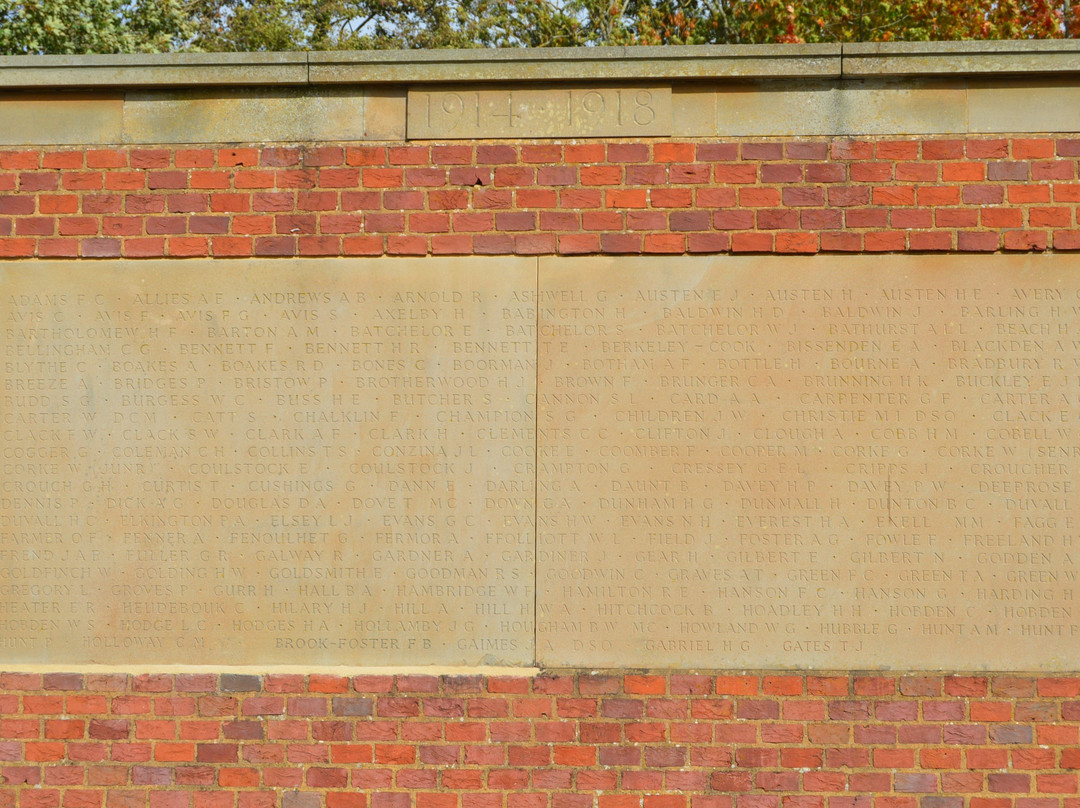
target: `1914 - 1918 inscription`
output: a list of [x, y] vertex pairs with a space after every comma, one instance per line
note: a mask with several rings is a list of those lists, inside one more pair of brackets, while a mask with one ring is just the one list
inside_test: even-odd
[[41, 264], [1, 267], [3, 440], [0, 517], [0, 658], [7, 662], [111, 662], [249, 664], [524, 663], [532, 659], [532, 472], [535, 347], [531, 323], [505, 319], [502, 306], [535, 286], [535, 263], [503, 260], [493, 274], [478, 273], [473, 262], [436, 260], [421, 263], [391, 261], [188, 264], [124, 262], [83, 267]]
[[1075, 484], [1080, 456], [1080, 281], [1062, 260], [898, 257], [866, 259], [627, 259], [562, 263], [541, 275], [539, 318], [538, 457], [538, 659], [563, 664], [763, 667], [1072, 668], [1080, 661], [1080, 621], [1076, 620], [1080, 543]]
[[1080, 283], [1066, 256], [892, 257], [377, 260], [373, 261], [14, 263], [0, 267], [0, 660], [10, 664], [527, 664], [592, 666], [1073, 670], [1080, 662], [1077, 605], [1080, 541], [1074, 481], [1080, 468]]
[[579, 88], [536, 88], [525, 85], [514, 88], [473, 89], [434, 87], [409, 89], [407, 112], [407, 130], [409, 139], [441, 138], [546, 137], [659, 136], [672, 134], [673, 118], [670, 86], [649, 85]]

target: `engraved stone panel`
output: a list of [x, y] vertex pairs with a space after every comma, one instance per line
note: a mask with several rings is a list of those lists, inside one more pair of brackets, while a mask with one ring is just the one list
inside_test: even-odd
[[27, 144], [60, 144], [115, 143], [121, 140], [124, 97], [118, 94], [88, 93], [4, 93], [0, 98], [0, 145]]
[[967, 124], [967, 96], [963, 81], [928, 81], [846, 80], [841, 82], [830, 81], [770, 82], [720, 85], [717, 89], [715, 134], [722, 136], [762, 136], [828, 134], [879, 134], [964, 132]]
[[636, 136], [664, 136], [672, 133], [671, 86], [651, 84], [615, 87], [561, 87], [535, 88], [531, 86], [487, 88], [466, 87], [456, 88], [434, 87], [410, 89], [408, 96], [407, 129], [409, 139], [510, 138]]
[[604, 666], [1074, 670], [1080, 663], [1078, 473], [1080, 469], [1080, 276], [1075, 257], [1059, 256], [541, 259], [539, 297], [537, 655], [543, 665]]
[[139, 143], [202, 143], [251, 141], [254, 132], [259, 141], [361, 140], [370, 139], [365, 115], [367, 103], [364, 91], [352, 88], [286, 89], [246, 88], [218, 92], [129, 91], [126, 96], [124, 110], [124, 142]]
[[1080, 89], [1075, 81], [1046, 79], [1040, 81], [1008, 82], [1000, 80], [968, 79], [969, 125], [967, 131], [975, 133], [1022, 132], [1074, 132], [1080, 129]]
[[480, 265], [472, 259], [176, 262], [11, 263], [0, 265], [0, 430], [0, 659], [5, 663], [220, 664], [521, 664], [533, 660], [533, 481], [535, 357], [534, 307], [535, 260], [507, 258]]

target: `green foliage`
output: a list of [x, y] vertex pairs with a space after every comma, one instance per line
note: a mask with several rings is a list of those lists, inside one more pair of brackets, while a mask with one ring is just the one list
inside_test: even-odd
[[68, 53], [151, 52], [171, 50], [244, 51], [475, 47], [550, 47], [567, 46], [1050, 38], [1080, 34], [1080, 2], [1067, 0], [22, 0], [0, 0], [0, 53]]
[[493, 45], [487, 29], [493, 22], [487, 11], [488, 2], [441, 2], [437, 0], [192, 0], [193, 14], [199, 24], [193, 44], [199, 49], [221, 51], [471, 47]]
[[26, 0], [22, 2], [0, 0], [0, 54], [62, 54], [163, 52], [183, 47], [189, 40], [194, 30], [185, 3], [181, 0]]
[[653, 43], [717, 43], [826, 42], [1057, 38], [1080, 35], [1080, 10], [1067, 0], [876, 0], [661, 0], [643, 4], [639, 12], [639, 41]]

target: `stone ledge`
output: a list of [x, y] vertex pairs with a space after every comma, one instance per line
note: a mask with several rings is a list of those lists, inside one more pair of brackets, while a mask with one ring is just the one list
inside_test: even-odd
[[130, 54], [63, 56], [0, 56], [0, 85], [7, 89], [54, 89], [239, 86], [264, 85], [292, 86], [308, 84], [307, 53], [226, 53], [222, 54]]
[[784, 45], [568, 48], [480, 50], [450, 50], [379, 52], [370, 51], [313, 53], [308, 57], [313, 83], [366, 82], [412, 82], [513, 81], [665, 79], [758, 78], [797, 75], [820, 78], [840, 76], [840, 45], [817, 44], [813, 45]]
[[1080, 73], [1080, 41], [1041, 41], [712, 46], [631, 47], [286, 53], [164, 54], [0, 57], [0, 84], [7, 89], [56, 89], [297, 85], [349, 83], [392, 84], [455, 82], [589, 81], [669, 79], [674, 81], [911, 76], [1070, 74]]
[[1035, 41], [984, 41], [893, 43], [853, 43], [844, 45], [842, 76], [847, 77], [934, 76], [1064, 74], [1080, 72], [1080, 41], [1066, 40], [1039, 40]]

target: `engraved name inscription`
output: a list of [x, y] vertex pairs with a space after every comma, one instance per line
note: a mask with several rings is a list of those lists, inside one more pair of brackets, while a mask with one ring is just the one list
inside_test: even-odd
[[534, 422], [535, 345], [526, 323], [504, 316], [503, 301], [536, 283], [533, 263], [509, 261], [488, 275], [465, 261], [302, 263], [283, 265], [238, 264], [5, 267], [2, 279], [2, 490], [0, 494], [0, 657], [8, 662], [299, 663], [341, 664], [530, 662], [532, 655], [532, 538], [529, 519], [510, 526], [508, 518], [532, 514]]
[[1080, 663], [1077, 605], [1080, 543], [1075, 484], [1080, 466], [1080, 286], [1065, 256], [896, 257], [379, 260], [375, 261], [16, 263], [0, 266], [0, 655], [5, 663], [400, 664], [526, 664], [599, 666], [1074, 670]]
[[537, 89], [526, 86], [510, 89], [503, 88], [486, 90], [430, 88], [411, 89], [408, 94], [407, 130], [409, 139], [454, 139], [484, 137], [562, 137], [659, 136], [672, 134], [671, 90], [669, 86], [651, 85], [604, 88], [555, 88]]
[[1069, 667], [1080, 661], [1080, 627], [1075, 600], [1080, 570], [1080, 520], [1075, 482], [1080, 463], [1080, 286], [1049, 264], [1010, 260], [969, 262], [904, 257], [889, 259], [626, 260], [565, 264], [541, 275], [539, 309], [538, 468], [538, 658], [544, 663], [606, 666], [660, 664], [671, 666], [989, 668]]

